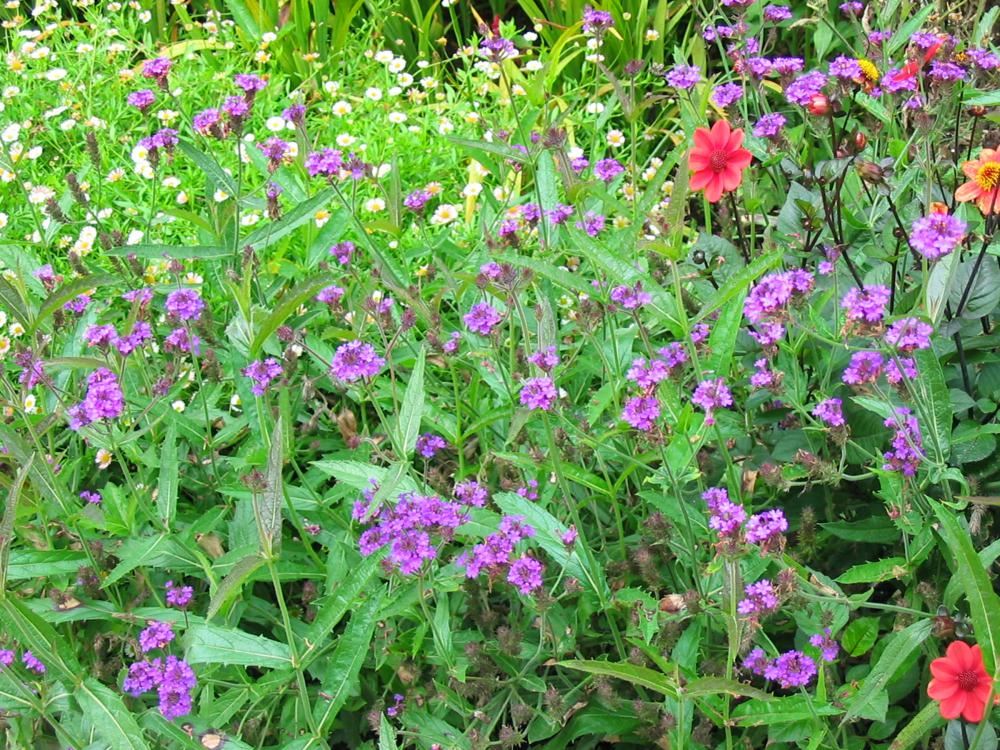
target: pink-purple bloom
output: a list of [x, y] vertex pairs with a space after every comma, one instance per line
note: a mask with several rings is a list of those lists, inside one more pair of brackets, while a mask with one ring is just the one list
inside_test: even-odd
[[242, 374], [253, 381], [251, 389], [254, 396], [263, 396], [269, 385], [283, 374], [283, 368], [280, 362], [274, 358], [270, 358], [263, 360], [254, 360], [242, 370]]
[[521, 390], [519, 398], [521, 405], [533, 410], [539, 410], [546, 411], [550, 410], [558, 398], [558, 391], [551, 377], [544, 376], [526, 379]]
[[935, 261], [953, 252], [963, 240], [967, 227], [966, 223], [957, 217], [946, 213], [934, 213], [914, 220], [911, 228], [910, 243], [915, 250], [931, 261]]
[[715, 424], [714, 411], [721, 408], [727, 408], [733, 405], [733, 397], [723, 378], [701, 380], [690, 400], [705, 411], [705, 425]]
[[474, 304], [471, 310], [462, 318], [469, 330], [484, 336], [489, 336], [502, 320], [502, 314], [488, 303], [482, 302]]
[[356, 340], [341, 345], [337, 349], [332, 360], [330, 372], [334, 378], [347, 383], [376, 376], [385, 364], [384, 358], [380, 356], [370, 344]]

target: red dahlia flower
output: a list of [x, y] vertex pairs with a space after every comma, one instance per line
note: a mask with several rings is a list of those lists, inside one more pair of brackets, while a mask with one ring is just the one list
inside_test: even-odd
[[928, 685], [927, 691], [930, 698], [939, 702], [941, 716], [948, 720], [956, 719], [960, 716], [968, 722], [979, 722], [984, 718], [986, 704], [992, 691], [992, 681], [985, 668], [980, 646], [971, 646], [961, 641], [954, 641], [947, 647], [946, 656], [933, 660], [930, 667], [933, 678]]
[[723, 193], [733, 191], [741, 184], [743, 171], [750, 163], [752, 159], [751, 153], [742, 147], [744, 135], [742, 129], [732, 130], [726, 120], [718, 120], [711, 129], [703, 128], [696, 129], [694, 135], [694, 145], [689, 154], [689, 164], [692, 174], [689, 185], [691, 190], [704, 190], [707, 200], [712, 203], [719, 201]]

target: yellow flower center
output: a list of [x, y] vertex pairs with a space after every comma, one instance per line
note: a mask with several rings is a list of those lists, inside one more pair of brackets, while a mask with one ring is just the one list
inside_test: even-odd
[[866, 59], [858, 59], [857, 61], [866, 80], [872, 83], [879, 81], [880, 73], [874, 63]]
[[976, 184], [984, 191], [989, 191], [997, 188], [1000, 183], [1000, 162], [996, 161], [987, 161], [979, 167], [975, 180]]

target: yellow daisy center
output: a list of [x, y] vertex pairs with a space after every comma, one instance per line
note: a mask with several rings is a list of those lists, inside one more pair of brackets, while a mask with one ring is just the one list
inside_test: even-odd
[[1000, 183], [1000, 162], [996, 161], [987, 161], [979, 167], [975, 180], [976, 184], [984, 191], [989, 191], [997, 188]]
[[866, 59], [857, 59], [858, 64], [861, 69], [864, 76], [867, 81], [874, 83], [878, 81], [880, 77], [880, 73], [874, 63]]

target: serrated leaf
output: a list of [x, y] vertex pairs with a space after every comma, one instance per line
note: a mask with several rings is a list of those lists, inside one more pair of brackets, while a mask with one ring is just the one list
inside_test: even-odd
[[266, 489], [254, 497], [254, 508], [258, 529], [260, 550], [265, 559], [271, 559], [279, 552], [281, 544], [282, 509], [284, 502], [284, 488], [282, 475], [284, 446], [282, 435], [282, 419], [278, 417], [270, 438], [271, 440], [266, 473]]
[[357, 688], [357, 679], [363, 664], [368, 654], [377, 618], [385, 592], [384, 586], [357, 608], [343, 634], [338, 640], [329, 665], [323, 685], [325, 696], [315, 707], [314, 713], [320, 734], [325, 733], [349, 697]]
[[909, 750], [919, 742], [932, 730], [944, 722], [940, 714], [940, 706], [937, 702], [931, 701], [924, 706], [896, 736], [889, 747], [889, 750]]
[[13, 578], [9, 574], [9, 562], [10, 546], [14, 538], [14, 530], [17, 508], [21, 492], [34, 459], [33, 454], [26, 465], [21, 466], [8, 492], [3, 514], [0, 524], [0, 597], [3, 597], [6, 591], [6, 581]]
[[869, 703], [880, 693], [884, 691], [898, 668], [903, 665], [909, 655], [929, 637], [933, 626], [932, 619], [922, 619], [893, 634], [889, 642], [871, 671], [865, 678], [861, 687], [847, 703], [847, 711], [841, 722], [841, 725], [862, 714]]
[[336, 192], [331, 188], [327, 188], [301, 203], [283, 216], [279, 220], [257, 229], [241, 242], [241, 247], [250, 246], [259, 251], [271, 246], [309, 221], [313, 220], [317, 211], [332, 201]]
[[853, 566], [835, 579], [839, 584], [875, 583], [897, 578], [907, 571], [907, 560], [902, 557], [893, 557], [860, 564]]
[[171, 420], [168, 425], [161, 449], [156, 503], [160, 518], [164, 525], [165, 529], [169, 531], [176, 513], [179, 479], [179, 463], [177, 447], [177, 425], [176, 420]]
[[269, 337], [302, 305], [310, 300], [331, 281], [325, 277], [317, 277], [302, 282], [283, 296], [281, 300], [260, 326], [249, 345], [249, 358], [256, 357]]
[[395, 738], [395, 730], [389, 722], [384, 712], [380, 717], [379, 740], [379, 750], [398, 750], [398, 745]]
[[32, 324], [32, 320], [27, 307], [19, 292], [7, 279], [0, 277], [0, 301], [13, 317], [17, 321], [23, 324], [26, 328]]
[[74, 692], [74, 697], [98, 735], [104, 739], [113, 750], [148, 750], [148, 746], [134, 716], [128, 711], [119, 695], [92, 678], [87, 678]]
[[868, 652], [874, 645], [878, 637], [879, 629], [879, 619], [872, 617], [862, 617], [850, 623], [841, 635], [841, 645], [845, 652], [851, 656], [858, 657]]
[[832, 716], [841, 713], [840, 709], [828, 704], [813, 705], [815, 700], [810, 696], [791, 696], [776, 698], [766, 703], [747, 701], [735, 707], [731, 715], [734, 723], [738, 726], [750, 727], [757, 726], [771, 726], [787, 724], [812, 723], [816, 716]]
[[192, 623], [182, 638], [187, 661], [192, 664], [219, 664], [264, 667], [280, 669], [292, 666], [291, 654], [288, 645], [262, 636], [248, 634], [241, 630], [204, 623]]
[[955, 517], [954, 511], [935, 502], [934, 509], [939, 524], [938, 531], [955, 561], [955, 578], [959, 580], [967, 600], [977, 642], [981, 647], [987, 672], [993, 675], [997, 666], [996, 658], [1000, 644], [1000, 599], [994, 591], [992, 583], [972, 545], [968, 531], [962, 529]]
[[589, 660], [570, 660], [556, 663], [559, 666], [591, 674], [616, 678], [633, 684], [648, 688], [664, 695], [675, 699], [679, 696], [677, 684], [661, 673], [648, 668], [626, 663], [618, 663]]
[[709, 696], [723, 694], [747, 697], [762, 701], [771, 701], [774, 697], [770, 693], [738, 681], [721, 677], [705, 677], [689, 681], [683, 688], [683, 694], [689, 697]]
[[258, 553], [244, 557], [236, 564], [219, 584], [218, 588], [212, 595], [206, 615], [206, 619], [210, 619], [231, 601], [239, 593], [247, 579], [259, 568], [264, 564], [264, 560]]
[[137, 567], [152, 564], [154, 560], [165, 554], [178, 555], [184, 551], [178, 542], [167, 534], [161, 534], [156, 536], [134, 537], [127, 540], [117, 552], [119, 563], [111, 572], [102, 585], [102, 589], [110, 586]]
[[223, 247], [215, 245], [193, 245], [137, 244], [110, 248], [105, 251], [106, 255], [123, 257], [133, 255], [139, 258], [150, 259], [204, 260], [215, 260], [232, 256], [230, 251]]
[[227, 173], [223, 169], [214, 158], [200, 150], [191, 143], [182, 139], [178, 144], [178, 148], [195, 163], [198, 168], [212, 181], [221, 186], [224, 191], [230, 195], [236, 196], [238, 192], [236, 184], [232, 177]]
[[53, 290], [41, 305], [36, 316], [26, 327], [29, 334], [34, 333], [45, 320], [65, 304], [86, 291], [108, 285], [116, 285], [118, 278], [109, 274], [94, 274], [75, 279]]
[[413, 453], [419, 433], [425, 402], [424, 375], [426, 356], [426, 348], [421, 346], [404, 395], [395, 429], [397, 443], [404, 457], [408, 457]]

